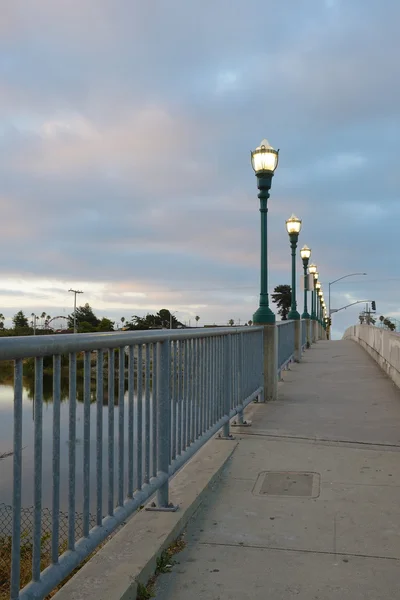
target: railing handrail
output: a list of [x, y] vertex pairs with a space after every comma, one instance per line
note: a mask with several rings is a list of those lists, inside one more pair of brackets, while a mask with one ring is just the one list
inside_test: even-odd
[[292, 319], [293, 320], [285, 320], [276, 322], [277, 327], [278, 326], [282, 326], [287, 325], [296, 321]]
[[236, 334], [244, 334], [262, 330], [261, 326], [233, 327], [228, 327], [155, 330], [138, 331], [73, 334], [62, 334], [38, 336], [20, 336], [0, 338], [0, 360], [9, 360], [50, 355], [54, 355], [102, 349], [118, 348], [134, 344], [155, 343], [161, 341], [170, 341], [222, 336]]

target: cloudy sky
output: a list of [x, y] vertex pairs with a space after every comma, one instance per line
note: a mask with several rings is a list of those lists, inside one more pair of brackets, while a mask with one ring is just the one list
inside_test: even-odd
[[[400, 52], [398, 0], [208, 0], [3, 0], [0, 18], [0, 200], [2, 224], [0, 264], [1, 311], [9, 318], [19, 309], [68, 315], [73, 299], [67, 290], [73, 286], [86, 292], [78, 300], [90, 302], [98, 314], [117, 319], [169, 307], [182, 322], [200, 314], [200, 324], [250, 320], [258, 304], [259, 274], [259, 219], [256, 181], [249, 162], [250, 152], [265, 136], [281, 152], [271, 192], [269, 219], [270, 288], [290, 281], [290, 252], [284, 221], [293, 212], [304, 220], [299, 245], [309, 244], [327, 292], [328, 282], [351, 272], [366, 271], [368, 276], [345, 280], [332, 288], [332, 307], [339, 307], [356, 300], [376, 299], [379, 314], [400, 316], [400, 280], [396, 242], [399, 218]], [[358, 318], [358, 307], [339, 312], [334, 322], [336, 337]], [[299, 283], [299, 308], [304, 307]]]

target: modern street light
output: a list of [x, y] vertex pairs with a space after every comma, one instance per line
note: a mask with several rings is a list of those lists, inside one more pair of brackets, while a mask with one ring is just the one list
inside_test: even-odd
[[76, 298], [77, 294], [81, 294], [85, 292], [81, 291], [75, 290], [72, 289], [69, 289], [68, 291], [74, 293], [74, 321], [73, 325], [74, 329], [74, 333], [77, 333], [76, 320]]
[[301, 230], [302, 221], [293, 214], [286, 222], [286, 228], [289, 235], [291, 248], [292, 264], [292, 279], [291, 302], [291, 309], [288, 315], [289, 320], [300, 320], [300, 315], [297, 310], [296, 293], [296, 250], [298, 241], [298, 237]]
[[275, 323], [275, 315], [269, 307], [268, 290], [268, 268], [267, 245], [267, 217], [268, 209], [267, 204], [273, 176], [276, 168], [278, 164], [279, 150], [274, 150], [265, 138], [257, 149], [251, 152], [251, 163], [257, 178], [257, 184], [259, 191], [261, 222], [261, 271], [260, 292], [259, 309], [254, 313], [253, 320], [254, 324], [262, 324]]
[[350, 277], [362, 275], [362, 276], [366, 276], [368, 274], [359, 272], [361, 273], [356, 272], [358, 273], [352, 273], [341, 277], [331, 282], [329, 282], [328, 287], [329, 291], [328, 292], [328, 312], [330, 318], [331, 316], [331, 286], [341, 280]]
[[308, 265], [311, 254], [311, 250], [308, 246], [304, 245], [300, 252], [301, 257], [303, 262], [304, 280], [304, 311], [302, 315], [302, 319], [310, 319], [310, 316], [308, 312], [307, 301], [307, 273]]

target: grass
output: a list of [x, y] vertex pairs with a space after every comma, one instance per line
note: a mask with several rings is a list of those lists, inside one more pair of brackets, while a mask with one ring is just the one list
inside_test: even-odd
[[157, 559], [155, 572], [148, 582], [146, 586], [138, 582], [137, 595], [136, 600], [149, 600], [154, 597], [154, 588], [158, 576], [163, 573], [169, 573], [176, 562], [173, 557], [184, 549], [186, 545], [182, 534], [165, 550], [161, 554]]
[[[12, 550], [12, 540], [11, 536], [0, 537], [0, 600], [9, 600], [10, 594], [11, 560]], [[32, 575], [32, 566], [33, 544], [27, 537], [29, 534], [25, 533], [21, 535], [20, 585], [21, 589], [31, 581]], [[91, 554], [48, 595], [44, 599], [50, 600], [63, 586], [69, 580], [100, 550], [115, 532], [113, 532], [104, 542], [97, 547], [95, 551]], [[49, 541], [52, 534], [46, 533], [41, 540], [42, 545], [41, 560], [41, 571], [51, 564], [51, 555]], [[59, 546], [59, 556], [67, 550], [67, 540]]]

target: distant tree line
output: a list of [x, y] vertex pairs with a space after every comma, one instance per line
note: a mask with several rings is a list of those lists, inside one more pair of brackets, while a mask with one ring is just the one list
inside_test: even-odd
[[[34, 331], [37, 335], [47, 335], [55, 332], [48, 326], [52, 317], [44, 312], [39, 316], [35, 316], [33, 312], [31, 320], [21, 309], [12, 317], [12, 327], [6, 328], [4, 324], [5, 319], [4, 315], [0, 312], [0, 336], [14, 336], [33, 335]], [[123, 330], [144, 330], [170, 328], [171, 325], [173, 329], [186, 327], [167, 309], [162, 309], [154, 314], [149, 313], [142, 317], [134, 314], [129, 321], [124, 316], [120, 319]], [[76, 324], [78, 333], [105, 332], [110, 332], [115, 330], [115, 322], [106, 317], [99, 319], [90, 305], [87, 303], [76, 308]], [[67, 316], [67, 329], [62, 332], [73, 333], [74, 321], [74, 313]], [[196, 321], [198, 324], [200, 317], [196, 316]]]

